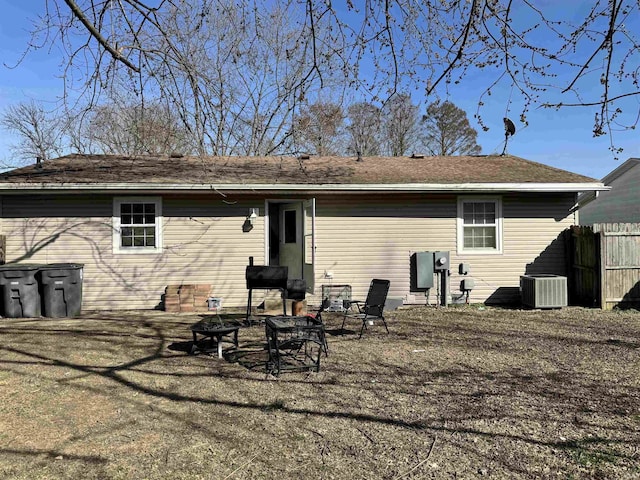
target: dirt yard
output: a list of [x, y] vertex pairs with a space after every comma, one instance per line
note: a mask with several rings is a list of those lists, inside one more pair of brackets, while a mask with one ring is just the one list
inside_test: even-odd
[[640, 479], [640, 312], [605, 312], [574, 308], [550, 311], [524, 311], [467, 306], [445, 309], [421, 307], [391, 312], [388, 317], [390, 335], [377, 323], [359, 340], [355, 333], [339, 335], [340, 318], [327, 316], [329, 356], [322, 359], [321, 372], [286, 372], [278, 378], [265, 374], [266, 351], [263, 325], [240, 329], [238, 351], [227, 349], [223, 360], [212, 354], [188, 355], [192, 337], [189, 328], [199, 316], [158, 312], [107, 312], [87, 314], [78, 319], [0, 319], [0, 479], [464, 479], [483, 478]]

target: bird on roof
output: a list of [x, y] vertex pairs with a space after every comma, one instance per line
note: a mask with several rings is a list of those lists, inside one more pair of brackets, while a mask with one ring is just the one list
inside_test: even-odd
[[516, 129], [514, 123], [509, 119], [505, 117], [503, 120], [505, 128], [505, 135], [506, 137], [515, 135]]

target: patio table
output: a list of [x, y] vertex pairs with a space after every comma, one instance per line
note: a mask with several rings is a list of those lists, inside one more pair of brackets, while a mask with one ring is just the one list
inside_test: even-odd
[[311, 370], [320, 371], [320, 355], [325, 345], [323, 324], [312, 317], [304, 316], [274, 316], [266, 319], [265, 324], [265, 331], [267, 339], [269, 354], [267, 365], [267, 372], [277, 375], [284, 370]]
[[191, 349], [192, 354], [198, 350], [198, 334], [205, 338], [209, 338], [209, 345], [211, 349], [213, 346], [213, 339], [216, 338], [218, 358], [222, 358], [222, 341], [224, 336], [232, 335], [232, 341], [235, 347], [238, 348], [238, 333], [240, 326], [239, 324], [219, 323], [215, 323], [207, 321], [201, 321], [190, 327], [193, 335], [193, 345]]

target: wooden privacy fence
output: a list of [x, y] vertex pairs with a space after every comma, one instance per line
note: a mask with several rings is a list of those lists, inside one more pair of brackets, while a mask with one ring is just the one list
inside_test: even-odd
[[614, 224], [595, 224], [591, 227], [583, 226], [572, 226], [567, 233], [569, 268], [569, 296], [572, 304], [587, 306], [598, 306], [604, 309], [611, 309], [617, 306], [622, 307], [640, 306], [640, 223], [616, 223]]

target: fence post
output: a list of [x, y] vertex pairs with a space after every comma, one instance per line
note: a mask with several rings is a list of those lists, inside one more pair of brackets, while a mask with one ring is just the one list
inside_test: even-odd
[[567, 229], [563, 232], [564, 240], [564, 245], [566, 264], [566, 272], [568, 288], [568, 304], [572, 305], [576, 298], [575, 291], [576, 289], [574, 284], [575, 280], [574, 270], [575, 258], [575, 248], [573, 238], [573, 225], [571, 228]]
[[606, 263], [606, 239], [601, 229], [596, 233], [596, 240], [595, 244], [596, 248], [596, 255], [599, 256], [597, 264], [599, 266], [599, 270], [597, 277], [599, 280], [600, 304], [600, 308], [604, 310], [608, 309], [606, 298], [606, 278], [607, 274]]

